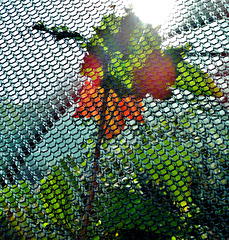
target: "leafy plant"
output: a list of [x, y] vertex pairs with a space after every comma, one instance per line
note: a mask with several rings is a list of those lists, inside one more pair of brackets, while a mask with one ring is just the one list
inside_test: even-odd
[[[178, 47], [177, 48], [171, 47], [166, 47], [168, 48], [164, 50], [171, 58], [174, 64], [176, 71], [176, 78], [175, 87], [190, 91], [192, 93], [197, 96], [203, 95], [206, 96], [213, 96], [219, 99], [223, 97], [225, 97], [223, 93], [220, 89], [215, 83], [213, 79], [211, 79], [209, 75], [200, 68], [200, 66], [189, 63], [186, 58], [189, 51], [192, 47], [191, 45], [186, 43], [184, 46]], [[226, 99], [223, 100], [226, 101]]]
[[[123, 232], [127, 232], [132, 229], [152, 233], [158, 236], [182, 238], [202, 231], [209, 226], [199, 224], [196, 219], [205, 214], [203, 208], [199, 207], [199, 199], [193, 196], [193, 185], [198, 180], [202, 181], [200, 185], [209, 190], [208, 184], [202, 182], [209, 177], [203, 174], [195, 163], [199, 163], [202, 169], [210, 169], [205, 160], [209, 153], [217, 154], [221, 162], [226, 163], [226, 154], [222, 153], [222, 145], [212, 147], [208, 140], [210, 136], [203, 136], [204, 128], [198, 121], [198, 115], [205, 114], [195, 99], [185, 104], [183, 114], [176, 114], [176, 107], [170, 106], [169, 98], [172, 92], [171, 86], [180, 87], [197, 95], [213, 96], [219, 98], [223, 95], [210, 78], [197, 67], [186, 62], [183, 49], [160, 49], [161, 40], [156, 30], [149, 25], [144, 25], [131, 11], [125, 17], [118, 17], [114, 15], [104, 16], [100, 26], [95, 28], [95, 35], [89, 40], [84, 39], [80, 34], [71, 32], [63, 26], [48, 29], [41, 22], [33, 27], [37, 30], [45, 31], [55, 36], [57, 40], [68, 37], [76, 39], [86, 52], [80, 74], [87, 78], [80, 88], [77, 96], [73, 99], [76, 103], [75, 118], [94, 118], [97, 123], [97, 134], [81, 145], [84, 159], [77, 160], [69, 156], [59, 160], [57, 165], [52, 168], [45, 179], [41, 181], [35, 189], [27, 181], [20, 181], [11, 186], [5, 186], [0, 195], [1, 222], [8, 228], [5, 235], [9, 233], [18, 238], [31, 237], [57, 239], [65, 238], [80, 239], [120, 238]], [[210, 179], [215, 184], [219, 180], [226, 184], [227, 180], [225, 176], [220, 175], [220, 169], [213, 166], [210, 173], [219, 179]], [[153, 112], [153, 103], [157, 109], [161, 108], [166, 101], [166, 109], [159, 118]], [[208, 126], [215, 136], [216, 142], [220, 140], [214, 127]], [[217, 214], [226, 213], [227, 207], [217, 210]], [[192, 143], [197, 143], [199, 147], [193, 147]], [[194, 218], [196, 224], [190, 227]], [[176, 119], [171, 119], [171, 113]], [[197, 196], [201, 196], [197, 189]], [[151, 100], [151, 106], [147, 101]]]

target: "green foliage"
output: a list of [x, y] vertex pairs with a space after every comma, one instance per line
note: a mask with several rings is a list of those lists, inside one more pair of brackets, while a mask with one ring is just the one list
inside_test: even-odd
[[18, 237], [18, 238], [26, 236], [29, 237], [34, 235], [34, 232], [40, 232], [40, 224], [43, 224], [44, 217], [41, 208], [41, 204], [36, 199], [30, 186], [24, 181], [20, 181], [18, 185], [14, 185], [10, 187], [6, 186], [0, 193], [0, 211], [2, 212], [1, 217], [1, 222], [3, 219], [4, 223], [3, 226], [7, 226], [10, 230], [7, 234], [11, 233]]
[[72, 207], [73, 194], [68, 183], [62, 174], [60, 170], [56, 167], [54, 167], [51, 172], [45, 181], [44, 178], [41, 182], [41, 187], [40, 192], [38, 196], [39, 200], [43, 203], [42, 207], [45, 211], [46, 220], [45, 227], [49, 228], [47, 227], [54, 225], [58, 231], [70, 231], [74, 234], [75, 225], [74, 222], [74, 210]]
[[[148, 56], [156, 49], [160, 51], [161, 39], [156, 29], [152, 28], [152, 26], [143, 24], [131, 11], [125, 17], [117, 17], [113, 14], [108, 16], [104, 16], [101, 26], [94, 28], [95, 34], [85, 46], [89, 52], [89, 54], [94, 54], [102, 63], [105, 79], [104, 77], [103, 85], [107, 85], [109, 88], [113, 88], [121, 96], [135, 93], [132, 87], [134, 75], [133, 70], [143, 68], [146, 63]], [[192, 93], [197, 96], [201, 95], [212, 96], [219, 98], [223, 96], [223, 94], [210, 77], [199, 66], [188, 63], [185, 59], [191, 48], [191, 44], [186, 44], [185, 46], [174, 48], [168, 47], [164, 51], [172, 60], [176, 70], [176, 77], [175, 87], [190, 91]]]
[[[118, 240], [122, 235], [122, 231], [135, 230], [151, 232], [160, 236], [174, 237], [178, 238], [186, 235], [192, 229], [184, 227], [198, 216], [204, 217], [204, 210], [193, 203], [193, 195], [191, 187], [193, 182], [192, 176], [197, 175], [201, 181], [205, 180], [205, 189], [207, 183], [203, 174], [193, 164], [193, 158], [200, 162], [205, 158], [194, 148], [189, 148], [188, 152], [176, 135], [169, 138], [165, 136], [158, 137], [157, 133], [165, 131], [168, 127], [167, 121], [161, 121], [160, 126], [150, 127], [146, 125], [138, 127], [136, 131], [137, 141], [131, 142], [124, 138], [103, 142], [101, 148], [101, 156], [99, 162], [100, 170], [97, 175], [98, 187], [93, 204], [94, 214], [90, 215], [90, 223], [87, 228], [87, 235], [93, 239], [100, 239], [99, 232], [109, 240], [116, 236]], [[91, 177], [90, 170], [94, 156], [95, 140], [91, 138], [81, 146], [85, 157], [80, 161], [69, 156], [59, 160], [58, 165], [53, 167], [46, 178], [41, 180], [40, 184], [35, 189], [31, 184], [21, 180], [17, 185], [7, 186], [0, 192], [0, 220], [3, 226], [7, 226], [8, 232], [20, 239], [36, 236], [38, 240], [46, 236], [56, 239], [61, 239], [60, 236], [70, 236], [74, 238], [80, 233], [85, 209], [85, 200], [89, 195]], [[225, 184], [227, 180], [219, 174], [218, 170], [214, 167], [216, 177]], [[222, 162], [226, 160], [220, 152], [225, 147], [220, 145], [218, 149]], [[178, 127], [186, 126], [188, 116], [184, 116], [182, 123]], [[224, 206], [221, 210], [224, 214], [228, 209]]]
[[[0, 220], [3, 224], [4, 228], [6, 227], [10, 228], [7, 234], [11, 233], [19, 239], [23, 239], [26, 237], [36, 236], [38, 238], [47, 237], [59, 239], [59, 236], [67, 234], [73, 237], [75, 236], [77, 229], [80, 229], [78, 212], [75, 210], [80, 208], [77, 202], [73, 205], [74, 196], [68, 183], [69, 179], [65, 178], [58, 167], [54, 167], [46, 179], [42, 179], [39, 185], [34, 189], [31, 184], [21, 180], [17, 185], [7, 186], [0, 192], [0, 207], [1, 215]], [[1, 229], [5, 231], [7, 229]]]
[[107, 85], [115, 90], [118, 89], [116, 92], [122, 95], [126, 95], [131, 93], [132, 79], [132, 72], [134, 68], [141, 68], [144, 64], [149, 54], [155, 49], [159, 49], [160, 45], [161, 39], [156, 30], [150, 25], [145, 25], [131, 12], [123, 17], [117, 17], [114, 15], [104, 16], [100, 26], [93, 29], [95, 30], [95, 34], [85, 46], [90, 53], [94, 54], [102, 63], [106, 72], [105, 75], [108, 74], [108, 78], [105, 77], [103, 84]]
[[[148, 55], [152, 53], [155, 49], [159, 50], [163, 52], [160, 48], [161, 42], [161, 38], [158, 33], [158, 29], [146, 24], [142, 23], [136, 15], [128, 10], [126, 15], [122, 17], [117, 17], [113, 14], [104, 16], [99, 27], [94, 27], [95, 34], [89, 41], [85, 39], [77, 33], [69, 32], [66, 26], [52, 27], [50, 30], [45, 27], [42, 22], [34, 26], [35, 29], [48, 32], [54, 35], [59, 39], [66, 37], [70, 37], [80, 42], [81, 46], [86, 49], [91, 54], [95, 55], [99, 60], [103, 67], [103, 74], [104, 78], [102, 84], [107, 87], [113, 89], [121, 96], [135, 93], [132, 87], [134, 74], [132, 70], [136, 69], [140, 70], [145, 65]], [[176, 69], [176, 82], [174, 87], [183, 89], [189, 91], [195, 95], [215, 96], [217, 98], [223, 97], [223, 94], [208, 74], [201, 70], [200, 66], [191, 64], [185, 59], [187, 54], [191, 48], [191, 44], [186, 44], [186, 45], [174, 48], [175, 47], [168, 47], [164, 51], [164, 53], [168, 54], [172, 60]]]
[[[129, 177], [133, 183], [140, 189], [145, 185], [150, 184], [152, 189], [153, 188], [162, 184], [163, 191], [170, 196], [176, 206], [182, 211], [186, 212], [189, 204], [192, 202], [190, 184], [191, 184], [191, 180], [188, 167], [189, 166], [190, 156], [176, 137], [170, 138], [164, 138], [159, 141], [155, 139], [148, 130], [148, 134], [144, 126], [144, 133], [137, 143], [133, 145], [121, 140], [121, 142], [111, 155], [119, 164], [119, 168], [116, 170], [118, 175], [118, 169], [122, 170], [131, 165], [133, 168], [132, 173]], [[108, 179], [104, 177], [103, 182], [110, 182], [109, 176]], [[144, 176], [143, 180], [140, 176]], [[106, 149], [109, 146], [105, 145]]]
[[214, 96], [218, 98], [223, 96], [223, 94], [206, 72], [202, 71], [199, 65], [194, 65], [185, 60], [188, 53], [191, 48], [190, 44], [183, 45], [185, 46], [174, 48], [168, 47], [165, 51], [171, 58], [173, 61], [174, 65], [176, 69], [176, 75], [177, 75], [175, 87], [190, 91], [192, 93], [197, 96], [201, 95], [210, 96]]

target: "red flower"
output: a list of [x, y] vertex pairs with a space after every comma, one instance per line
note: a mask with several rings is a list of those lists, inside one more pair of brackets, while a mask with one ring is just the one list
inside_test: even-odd
[[103, 77], [103, 69], [102, 65], [98, 59], [97, 57], [92, 54], [86, 54], [84, 58], [84, 62], [82, 65], [80, 72], [83, 76], [90, 77], [93, 83], [93, 85], [98, 86], [100, 85]]
[[159, 99], [163, 100], [167, 98], [171, 95], [171, 91], [170, 86], [174, 85], [176, 77], [175, 72], [175, 68], [172, 61], [169, 56], [163, 53], [163, 55], [160, 50], [155, 49], [149, 56], [144, 66], [140, 69], [135, 68], [133, 72], [134, 77], [133, 82], [133, 87], [137, 93], [139, 97], [143, 98], [148, 93], [152, 95], [155, 99]]
[[94, 117], [95, 119], [104, 131], [107, 139], [110, 139], [117, 135], [124, 129], [125, 123], [125, 118], [132, 119], [139, 122], [144, 122], [143, 116], [141, 115], [141, 111], [144, 111], [143, 104], [140, 99], [138, 99], [134, 96], [125, 97], [120, 99], [116, 93], [111, 89], [106, 94], [104, 88], [92, 85], [87, 80], [85, 84], [80, 91], [80, 99], [78, 103], [78, 107], [74, 115], [75, 118], [85, 117], [89, 118]]

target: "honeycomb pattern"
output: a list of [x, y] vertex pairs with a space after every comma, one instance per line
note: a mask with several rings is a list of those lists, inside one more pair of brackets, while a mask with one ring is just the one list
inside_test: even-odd
[[228, 175], [229, 171], [229, 136], [228, 91], [229, 40], [228, 3], [221, 1], [176, 0], [170, 17], [160, 28], [142, 23], [120, 0], [76, 1], [28, 1], [5, 0], [0, 2], [0, 122], [0, 240], [11, 239], [76, 239], [81, 240], [118, 239], [122, 240], [135, 239], [229, 239]]

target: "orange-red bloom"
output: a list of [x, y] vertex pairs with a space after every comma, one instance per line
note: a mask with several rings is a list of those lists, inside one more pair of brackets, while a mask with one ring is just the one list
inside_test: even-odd
[[84, 58], [84, 62], [82, 65], [80, 72], [83, 76], [90, 77], [94, 85], [97, 87], [101, 84], [102, 79], [103, 75], [103, 69], [102, 65], [99, 60], [95, 55], [91, 54], [86, 54]]
[[139, 122], [144, 122], [144, 118], [141, 114], [142, 111], [144, 111], [143, 104], [139, 98], [138, 100], [135, 96], [131, 96], [125, 97], [120, 99], [116, 93], [111, 89], [106, 93], [104, 88], [95, 86], [86, 81], [85, 85], [84, 85], [80, 91], [80, 99], [78, 103], [78, 107], [74, 115], [75, 118], [85, 117], [88, 118], [94, 117], [95, 119], [103, 130], [105, 135], [107, 139], [110, 139], [117, 135], [124, 129], [125, 123], [125, 118], [132, 119]]
[[135, 68], [133, 72], [134, 79], [133, 80], [133, 87], [138, 95], [139, 97], [143, 98], [148, 93], [152, 95], [155, 99], [159, 99], [163, 100], [167, 98], [171, 95], [171, 91], [170, 86], [174, 85], [176, 77], [175, 72], [175, 68], [171, 59], [166, 54], [162, 54], [160, 50], [155, 49], [148, 57], [145, 64], [142, 68]]

